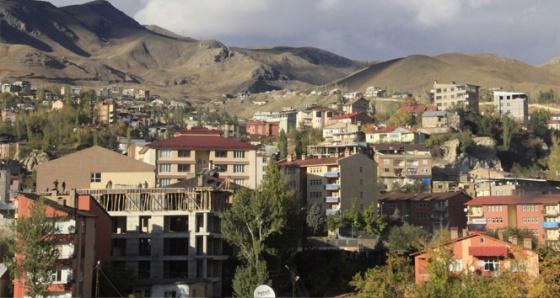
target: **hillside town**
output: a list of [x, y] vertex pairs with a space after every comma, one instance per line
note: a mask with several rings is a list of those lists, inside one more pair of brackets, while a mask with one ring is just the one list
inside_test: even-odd
[[[236, 279], [240, 264], [263, 260], [273, 289], [280, 296], [379, 295], [368, 291], [368, 279], [358, 273], [381, 268], [401, 257], [413, 264], [397, 296], [430, 296], [425, 287], [442, 276], [433, 270], [433, 240], [449, 250], [449, 278], [472, 273], [490, 283], [506, 278], [507, 272], [524, 274], [523, 288], [516, 289], [520, 295], [542, 295], [543, 288], [529, 285], [547, 284], [545, 272], [556, 269], [545, 256], [556, 256], [560, 245], [560, 151], [556, 134], [560, 117], [545, 110], [529, 111], [529, 97], [521, 92], [499, 90], [487, 91], [485, 99], [478, 85], [435, 82], [427, 100], [420, 102], [412, 94], [400, 92], [389, 97], [383, 89], [375, 86], [362, 91], [312, 91], [313, 95], [333, 99], [326, 105], [308, 105], [300, 109], [289, 107], [276, 111], [256, 112], [251, 119], [240, 119], [216, 108], [211, 110], [151, 96], [149, 90], [111, 86], [89, 91], [77, 86], [63, 86], [58, 89], [38, 89], [23, 80], [2, 84], [1, 169], [1, 223], [3, 231], [35, 214], [39, 205], [46, 221], [56, 222], [53, 234], [55, 255], [48, 273], [48, 282], [7, 263], [0, 266], [0, 296], [24, 297], [44, 293], [50, 297], [99, 297], [124, 295], [104, 278], [119, 280], [120, 290], [136, 297], [222, 297], [242, 294]], [[263, 254], [253, 261], [231, 229], [243, 231], [241, 224], [251, 225], [251, 216], [264, 216], [281, 226], [273, 238], [257, 238], [261, 245], [279, 250], [277, 254]], [[21, 249], [29, 244], [18, 229], [13, 236], [19, 248], [11, 255], [21, 267], [32, 254]], [[349, 272], [322, 273], [323, 282], [316, 281], [320, 261], [344, 266]], [[263, 212], [234, 220], [236, 210], [254, 205]], [[386, 115], [378, 111], [385, 100], [397, 107]], [[69, 136], [64, 136], [60, 116], [70, 119]], [[283, 210], [280, 214], [266, 210], [273, 200]], [[235, 96], [231, 100], [251, 99], [249, 92]], [[10, 250], [2, 250], [5, 263], [9, 260]], [[39, 284], [44, 284], [43, 292], [33, 292]], [[251, 293], [258, 284], [252, 284], [245, 294]], [[279, 224], [288, 218], [294, 225]]]

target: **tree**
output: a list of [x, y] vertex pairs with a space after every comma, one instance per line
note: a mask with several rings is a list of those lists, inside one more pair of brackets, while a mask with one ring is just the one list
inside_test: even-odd
[[[242, 189], [235, 194], [231, 208], [222, 213], [222, 232], [224, 239], [239, 249], [239, 256], [246, 265], [244, 269], [238, 269], [234, 278], [238, 284], [254, 289], [258, 284], [254, 283], [268, 280], [268, 276], [260, 276], [256, 278], [254, 274], [267, 272], [266, 267], [265, 254], [269, 256], [276, 256], [280, 249], [277, 245], [273, 246], [267, 244], [274, 236], [285, 234], [289, 227], [287, 218], [294, 218], [297, 196], [295, 190], [288, 187], [283, 174], [277, 167], [272, 158], [268, 163], [264, 181], [254, 190]], [[290, 223], [290, 225], [301, 229], [301, 225]]]
[[376, 109], [375, 102], [372, 100], [370, 103], [370, 109], [369, 114], [370, 112], [370, 116], [373, 120], [373, 123], [376, 123]]
[[558, 144], [558, 138], [555, 137], [554, 140], [548, 159], [548, 170], [546, 174], [547, 179], [552, 180], [558, 180], [560, 177], [560, 144]]
[[560, 297], [560, 254], [555, 253], [545, 257], [543, 261], [540, 266], [541, 267], [541, 271], [538, 277], [532, 284], [528, 292], [528, 297]]
[[358, 293], [357, 297], [405, 297], [406, 295], [407, 288], [414, 280], [413, 268], [410, 264], [410, 261], [405, 257], [398, 256], [396, 253], [389, 253], [386, 265], [368, 269], [363, 276], [359, 273], [355, 275], [350, 285], [355, 287]]
[[411, 114], [406, 112], [401, 109], [400, 108], [397, 112], [392, 115], [386, 123], [390, 126], [400, 126], [413, 125], [414, 121], [414, 120]]
[[56, 268], [59, 252], [57, 247], [59, 240], [57, 236], [58, 230], [56, 226], [56, 217], [52, 214], [48, 216], [44, 197], [40, 197], [30, 208], [28, 215], [19, 217], [14, 224], [13, 227], [15, 238], [9, 242], [9, 247], [12, 254], [17, 256], [5, 261], [14, 279], [19, 280], [25, 288], [28, 296], [34, 297], [41, 296], [46, 296], [47, 290], [52, 281], [51, 274]]
[[403, 226], [396, 226], [391, 229], [389, 233], [388, 241], [388, 245], [391, 250], [396, 251], [403, 251], [407, 252], [412, 251], [417, 251], [423, 248], [426, 242], [428, 234], [423, 228], [411, 225], [405, 222]]
[[280, 132], [278, 144], [279, 155], [279, 159], [281, 160], [286, 158], [288, 153], [288, 142], [286, 134], [284, 130], [282, 129]]
[[296, 159], [300, 159], [304, 150], [303, 149], [302, 135], [300, 131], [296, 129], [295, 134], [295, 149]]
[[309, 208], [307, 212], [307, 225], [313, 229], [313, 234], [317, 233], [317, 231], [321, 231], [325, 226], [326, 224], [326, 220], [325, 215], [321, 208], [319, 204], [315, 202], [309, 206]]
[[257, 286], [264, 284], [272, 284], [268, 274], [267, 267], [265, 262], [260, 263], [255, 265], [251, 264], [244, 266], [237, 267], [235, 273], [234, 277], [232, 281], [232, 286], [235, 297], [253, 297], [254, 291]]
[[514, 125], [513, 121], [506, 115], [504, 115], [501, 120], [502, 124], [502, 135], [501, 133], [504, 150], [509, 150], [511, 141], [513, 135], [514, 129], [513, 125]]

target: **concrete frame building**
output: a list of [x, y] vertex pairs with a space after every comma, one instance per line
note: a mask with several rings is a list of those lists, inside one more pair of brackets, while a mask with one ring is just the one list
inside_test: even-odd
[[378, 166], [377, 174], [379, 179], [387, 188], [390, 191], [395, 183], [401, 187], [408, 184], [413, 184], [418, 180], [427, 185], [431, 185], [432, 173], [432, 158], [430, 150], [423, 144], [376, 144], [374, 147], [374, 158]]
[[438, 109], [439, 110], [448, 110], [454, 107], [463, 107], [466, 111], [479, 112], [479, 86], [467, 84], [458, 84], [454, 82], [448, 84], [438, 83], [436, 80], [433, 87], [434, 91], [434, 102]]
[[528, 103], [528, 97], [525, 93], [519, 92], [497, 91], [493, 91], [493, 101], [495, 109], [499, 116], [507, 115], [516, 121], [525, 123], [528, 119], [529, 114]]

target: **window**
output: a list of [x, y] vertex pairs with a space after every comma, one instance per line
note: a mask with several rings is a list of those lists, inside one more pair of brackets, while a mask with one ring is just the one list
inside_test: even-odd
[[525, 260], [513, 260], [511, 264], [511, 272], [523, 272], [527, 271], [527, 261]]
[[162, 158], [167, 158], [171, 157], [171, 150], [160, 150], [159, 153], [159, 157]]
[[91, 173], [91, 182], [97, 182], [97, 183], [101, 182], [101, 173]]
[[182, 158], [189, 157], [190, 157], [190, 150], [179, 150], [178, 153], [178, 157], [184, 157]]
[[171, 172], [171, 165], [169, 164], [159, 164], [158, 167], [158, 172]]
[[215, 165], [215, 171], [220, 172], [226, 172], [228, 167], [227, 165], [223, 164], [219, 164]]
[[190, 170], [190, 165], [186, 164], [179, 164], [178, 167], [178, 172], [189, 172]]
[[234, 165], [234, 171], [232, 172], [237, 173], [241, 173], [245, 172], [244, 169], [244, 165]]
[[177, 297], [176, 294], [176, 292], [174, 291], [165, 291], [164, 293], [164, 297], [167, 298], [172, 298]]
[[481, 260], [485, 261], [484, 262], [484, 271], [498, 271], [499, 267], [499, 260], [496, 258], [486, 258]]
[[234, 151], [234, 158], [245, 158], [245, 151]]
[[159, 183], [161, 187], [166, 186], [171, 184], [171, 180], [169, 179], [159, 179]]
[[463, 269], [463, 260], [461, 259], [452, 259], [448, 266], [448, 270], [452, 272], [462, 271]]
[[245, 186], [245, 180], [243, 179], [234, 179], [233, 182], [238, 185], [241, 186]]
[[227, 151], [225, 150], [219, 150], [215, 151], [215, 157], [218, 158], [226, 158], [227, 156]]

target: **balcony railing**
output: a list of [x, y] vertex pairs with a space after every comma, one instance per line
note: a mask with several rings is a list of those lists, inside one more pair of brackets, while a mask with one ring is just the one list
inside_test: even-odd
[[542, 222], [542, 227], [545, 228], [558, 228], [560, 223], [558, 222]]
[[340, 187], [340, 185], [338, 184], [326, 184], [325, 187], [326, 190], [338, 190]]
[[472, 211], [472, 210], [468, 212], [467, 216], [470, 217], [482, 217], [483, 215], [483, 211]]
[[559, 214], [560, 213], [556, 210], [549, 210], [543, 209], [542, 212], [545, 217], [557, 217]]
[[340, 214], [340, 210], [336, 209], [326, 209], [325, 211], [326, 215], [333, 215]]
[[325, 198], [325, 202], [328, 203], [336, 203], [340, 202], [340, 197], [336, 196], [329, 196]]
[[334, 178], [339, 177], [339, 172], [325, 172], [324, 175], [324, 177], [330, 178]]

